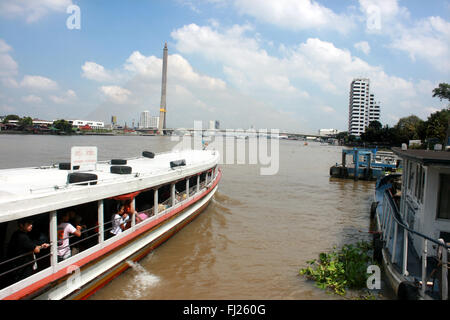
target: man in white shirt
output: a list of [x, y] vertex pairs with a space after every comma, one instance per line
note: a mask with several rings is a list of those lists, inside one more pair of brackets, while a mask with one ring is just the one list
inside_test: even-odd
[[58, 238], [58, 249], [57, 247], [58, 255], [58, 262], [68, 259], [71, 255], [71, 249], [69, 243], [69, 236], [72, 234], [78, 237], [82, 236], [81, 235], [81, 226], [76, 226], [76, 228], [69, 223], [70, 215], [70, 211], [62, 214], [60, 218], [61, 222], [59, 223], [57, 228]]
[[112, 227], [111, 232], [110, 230], [111, 235], [117, 235], [121, 233], [125, 228], [126, 224], [129, 219], [129, 217], [127, 213], [125, 213], [125, 207], [122, 203], [122, 205], [120, 205], [117, 213], [113, 215], [112, 220]]

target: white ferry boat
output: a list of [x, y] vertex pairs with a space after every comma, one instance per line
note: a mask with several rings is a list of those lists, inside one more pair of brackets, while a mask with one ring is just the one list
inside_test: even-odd
[[[222, 173], [218, 166], [219, 152], [210, 150], [188, 150], [157, 154], [146, 151], [139, 157], [128, 159], [113, 159], [109, 161], [96, 161], [96, 147], [75, 147], [75, 154], [86, 153], [74, 161], [74, 147], [72, 153], [71, 163], [40, 167], [0, 170], [0, 299], [86, 299], [131, 265], [126, 261], [136, 262], [179, 230], [197, 216], [206, 207], [216, 191]], [[63, 236], [61, 224], [67, 217], [71, 218], [72, 234], [68, 237]], [[18, 239], [23, 242], [32, 241], [34, 248], [20, 251]], [[115, 215], [125, 202], [129, 217]], [[68, 254], [61, 258], [62, 251]]]
[[383, 264], [389, 284], [400, 299], [437, 299], [448, 300], [449, 279], [448, 274], [448, 258], [450, 247], [450, 152], [423, 150], [403, 150], [399, 148], [393, 148], [394, 153], [400, 157], [403, 164], [403, 172], [380, 178], [377, 182], [375, 197], [371, 213], [376, 222], [378, 232], [375, 236], [375, 255]]

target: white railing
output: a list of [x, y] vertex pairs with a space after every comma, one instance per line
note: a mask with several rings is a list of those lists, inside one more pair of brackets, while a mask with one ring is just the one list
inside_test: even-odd
[[[390, 255], [391, 263], [400, 266], [404, 277], [409, 276], [408, 268], [408, 264], [413, 258], [408, 255], [408, 242], [409, 236], [415, 235], [422, 239], [421, 265], [421, 269], [420, 295], [424, 297], [429, 279], [441, 268], [440, 290], [441, 300], [448, 300], [448, 258], [449, 246], [441, 239], [437, 240], [431, 238], [412, 229], [402, 221], [396, 204], [389, 189], [383, 194], [383, 206], [380, 214], [377, 215], [384, 245]], [[435, 257], [438, 262], [435, 270], [430, 273], [427, 272], [427, 261], [430, 256], [428, 252], [428, 242], [433, 243], [437, 248]], [[403, 237], [399, 236], [403, 231]], [[399, 255], [398, 253], [399, 248], [401, 250]], [[401, 259], [397, 258], [398, 255]]]

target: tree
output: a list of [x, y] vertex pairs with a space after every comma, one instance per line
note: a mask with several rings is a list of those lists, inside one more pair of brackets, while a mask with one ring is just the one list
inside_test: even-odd
[[33, 125], [33, 121], [31, 117], [25, 117], [19, 120], [19, 126], [23, 127], [23, 128], [32, 126]]
[[450, 108], [447, 108], [440, 111], [431, 114], [428, 118], [425, 125], [425, 130], [426, 138], [429, 139], [434, 138], [439, 139], [440, 143], [444, 144], [446, 138], [447, 130], [450, 119]]
[[63, 119], [59, 120], [57, 120], [53, 122], [53, 127], [63, 132], [68, 133], [72, 133], [72, 125], [67, 121]]
[[399, 137], [402, 143], [408, 143], [409, 140], [416, 140], [421, 139], [421, 131], [422, 125], [424, 121], [418, 117], [414, 115], [409, 115], [411, 116], [405, 117], [400, 119], [395, 127], [398, 131]]
[[8, 123], [9, 120], [20, 120], [20, 117], [19, 116], [14, 114], [9, 114], [11, 115], [7, 115], [3, 120], [3, 123]]
[[375, 120], [376, 121], [371, 121], [369, 124], [368, 128], [371, 128], [375, 130], [381, 130], [382, 126], [382, 125], [379, 121]]
[[440, 83], [438, 87], [434, 89], [433, 90], [433, 97], [439, 97], [439, 98], [442, 102], [442, 99], [446, 99], [450, 101], [450, 85], [446, 83]]

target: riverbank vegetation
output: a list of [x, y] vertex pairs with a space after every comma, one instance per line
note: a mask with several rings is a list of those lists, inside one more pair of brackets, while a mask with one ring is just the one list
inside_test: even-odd
[[[320, 253], [318, 259], [307, 261], [308, 266], [299, 270], [299, 274], [305, 276], [309, 279], [315, 281], [316, 286], [322, 289], [327, 290], [338, 295], [345, 296], [348, 289], [357, 290], [362, 290], [367, 288], [367, 280], [370, 275], [367, 271], [368, 265], [377, 265], [372, 256], [372, 245], [368, 242], [358, 242], [358, 243], [345, 245], [340, 249], [333, 248], [333, 251], [326, 253]], [[362, 298], [373, 298], [373, 294], [363, 294]]]

